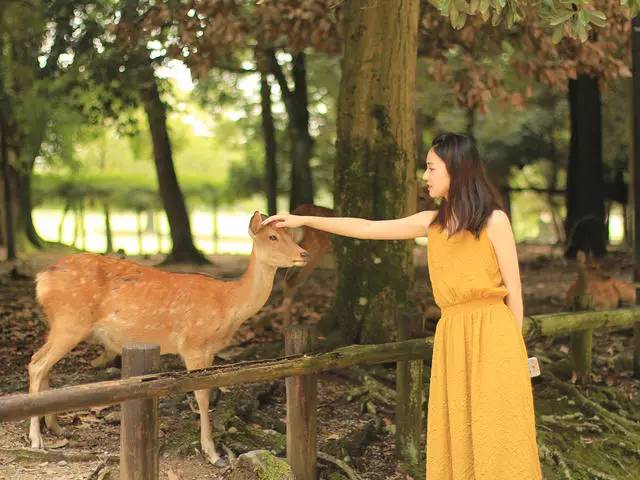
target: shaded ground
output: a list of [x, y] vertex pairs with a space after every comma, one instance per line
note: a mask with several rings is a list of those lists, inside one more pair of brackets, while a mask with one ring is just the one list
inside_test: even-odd
[[[568, 338], [532, 339], [527, 343], [529, 354], [541, 358], [543, 375], [533, 380], [536, 406], [539, 447], [547, 480], [567, 478], [640, 479], [640, 381], [631, 379], [632, 329], [597, 332], [594, 336], [594, 385], [578, 389], [569, 382]], [[59, 418], [68, 438], [45, 435], [48, 453], [28, 451], [28, 421], [0, 424], [0, 479], [96, 479], [106, 471], [118, 479], [117, 460], [119, 445], [119, 406], [68, 413]], [[394, 451], [394, 406], [371, 395], [349, 396], [360, 385], [361, 370], [322, 374], [319, 380], [319, 449], [346, 459], [364, 480], [397, 480], [411, 478], [398, 463]], [[222, 389], [212, 408], [218, 443], [236, 454], [264, 446], [283, 456], [284, 410], [284, 380], [268, 384], [244, 385]], [[27, 391], [26, 367], [33, 352], [43, 343], [46, 330], [35, 303], [32, 278], [13, 278], [0, 263], [0, 395]], [[212, 479], [221, 478], [223, 472], [208, 465], [199, 452], [198, 418], [191, 395], [176, 395], [160, 399], [161, 478]], [[526, 314], [562, 312], [564, 291], [575, 277], [575, 263], [565, 261], [549, 247], [520, 246]], [[219, 363], [258, 358], [270, 358], [281, 354], [281, 323], [277, 307], [281, 297], [278, 283], [267, 305], [239, 329], [232, 345], [215, 359]], [[120, 377], [118, 366], [93, 370], [88, 363], [100, 353], [99, 347], [81, 344], [55, 366], [51, 376], [53, 388]], [[335, 280], [332, 270], [322, 270], [315, 273], [294, 305], [294, 318], [315, 323], [330, 305]], [[424, 249], [416, 249], [416, 294], [429, 318], [428, 331], [432, 335], [438, 317], [432, 303], [426, 275]], [[246, 266], [246, 256], [213, 256], [215, 266], [200, 269], [221, 278], [236, 278]], [[628, 279], [631, 271], [631, 256], [622, 252], [613, 252], [603, 263], [603, 269], [615, 276]], [[384, 387], [393, 388], [394, 365], [366, 370]], [[52, 259], [51, 255], [40, 255], [20, 268], [31, 274]], [[164, 356], [162, 366], [165, 371], [184, 368], [176, 356]], [[320, 478], [338, 478], [336, 466], [320, 462]], [[159, 259], [145, 259], [146, 264]], [[426, 368], [425, 383], [430, 371]]]

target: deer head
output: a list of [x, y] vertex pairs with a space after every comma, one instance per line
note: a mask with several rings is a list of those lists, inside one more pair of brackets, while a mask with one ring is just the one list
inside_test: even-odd
[[300, 267], [306, 265], [309, 256], [308, 252], [295, 243], [289, 231], [283, 228], [276, 228], [270, 224], [265, 226], [260, 223], [268, 217], [255, 210], [251, 219], [248, 232], [253, 241], [258, 261], [274, 267], [287, 267], [296, 266]]

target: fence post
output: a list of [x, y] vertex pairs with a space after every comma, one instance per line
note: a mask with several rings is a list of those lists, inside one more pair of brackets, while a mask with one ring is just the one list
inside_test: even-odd
[[[423, 378], [424, 364], [423, 360], [414, 360], [410, 361], [399, 361], [396, 365], [396, 451], [401, 461], [418, 467], [422, 458], [420, 446], [420, 439], [423, 428]], [[398, 326], [398, 340], [402, 341], [417, 338], [422, 338], [423, 334], [422, 317], [418, 311], [407, 311], [400, 314], [400, 320]]]
[[590, 383], [590, 377], [592, 361], [592, 343], [593, 329], [588, 329], [572, 332], [570, 336], [570, 354], [576, 376], [576, 383], [584, 385]]
[[[158, 398], [129, 400], [121, 403], [120, 480], [158, 480], [159, 476], [158, 404]], [[160, 350], [158, 345], [146, 344], [127, 344], [123, 347], [122, 356], [122, 378], [156, 372], [159, 370], [160, 358]]]
[[[305, 375], [286, 378], [286, 416], [287, 422], [286, 439], [287, 459], [296, 480], [316, 480], [317, 446], [317, 375]], [[285, 329], [285, 355], [307, 353], [311, 351], [315, 329], [306, 325], [291, 325]]]

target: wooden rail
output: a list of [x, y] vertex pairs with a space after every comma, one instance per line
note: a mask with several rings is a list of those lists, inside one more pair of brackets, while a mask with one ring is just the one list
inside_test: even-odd
[[0, 398], [0, 421], [17, 420], [48, 413], [55, 413], [95, 406], [116, 404], [126, 400], [157, 397], [203, 389], [245, 383], [273, 380], [290, 376], [316, 374], [327, 370], [343, 368], [361, 364], [373, 364], [416, 359], [430, 359], [432, 339], [416, 339], [414, 340], [376, 345], [355, 345], [337, 349], [331, 352], [315, 355], [298, 355], [272, 360], [244, 362], [229, 365], [215, 366], [200, 370], [160, 373], [62, 388], [29, 394], [16, 394]]

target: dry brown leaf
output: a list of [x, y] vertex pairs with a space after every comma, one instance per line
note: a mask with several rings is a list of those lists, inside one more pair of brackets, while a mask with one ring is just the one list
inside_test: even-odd
[[172, 471], [174, 470], [169, 469], [167, 473], [168, 477], [168, 480], [180, 480], [178, 476]]

